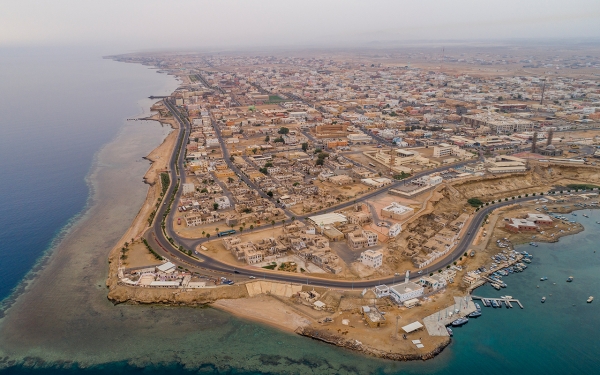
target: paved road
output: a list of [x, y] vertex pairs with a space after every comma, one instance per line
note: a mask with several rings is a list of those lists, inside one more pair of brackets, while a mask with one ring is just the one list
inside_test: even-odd
[[[260, 270], [255, 268], [240, 268], [236, 270], [233, 266], [214, 259], [199, 252], [195, 257], [188, 256], [174, 248], [168, 241], [161, 228], [161, 220], [167, 208], [167, 204], [162, 204], [159, 208], [152, 230], [148, 231], [145, 236], [153, 248], [160, 254], [168, 258], [173, 262], [185, 268], [189, 266], [201, 269], [231, 274], [247, 277], [252, 276], [260, 279], [313, 285], [334, 288], [367, 288], [382, 284], [393, 284], [396, 280], [396, 276], [369, 280], [354, 281], [322, 279], [314, 277], [294, 274], [285, 274]], [[466, 230], [467, 234], [461, 239], [457, 247], [450, 254], [422, 271], [425, 273], [443, 268], [451, 264], [458, 258], [467, 251], [478, 229], [491, 211], [497, 208], [511, 204], [532, 200], [536, 198], [532, 196], [495, 204], [486, 207], [477, 212]], [[174, 152], [169, 163], [171, 181], [177, 181], [179, 177], [184, 182], [185, 172], [180, 177], [175, 168], [176, 163], [179, 167], [179, 171], [184, 172], [183, 167], [185, 140], [189, 134], [190, 124], [169, 101], [165, 100], [166, 107], [174, 114], [180, 125], [179, 141], [184, 137], [178, 159], [175, 158], [177, 151]], [[166, 221], [166, 231], [176, 244], [181, 245], [188, 249], [194, 249], [209, 239], [186, 239], [176, 235], [172, 226], [172, 216], [176, 210], [172, 210]], [[347, 202], [340, 205], [323, 210], [321, 212], [336, 210], [350, 206], [354, 202]], [[382, 193], [385, 189], [373, 191], [360, 199], [368, 199]], [[254, 188], [254, 184], [248, 180], [234, 165], [233, 168], [244, 181]], [[174, 189], [174, 182], [167, 191], [165, 202], [169, 202]], [[224, 147], [224, 156], [231, 168], [228, 151]], [[176, 208], [181, 189], [179, 189], [172, 207]], [[415, 177], [436, 171], [430, 170], [416, 175]], [[387, 188], [397, 186], [402, 182], [397, 182]], [[219, 130], [217, 130], [218, 138], [222, 142]], [[451, 168], [449, 166], [437, 170]], [[307, 217], [307, 214], [299, 218]]]

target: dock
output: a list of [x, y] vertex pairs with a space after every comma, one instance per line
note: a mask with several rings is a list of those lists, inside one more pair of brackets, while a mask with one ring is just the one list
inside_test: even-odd
[[453, 321], [461, 317], [464, 317], [477, 310], [470, 296], [466, 296], [464, 297], [454, 297], [455, 304], [449, 306], [423, 319], [424, 324], [430, 336], [449, 336], [445, 326], [450, 325]]
[[499, 303], [500, 303], [504, 302], [507, 306], [511, 308], [513, 307], [511, 303], [512, 302], [518, 304], [518, 306], [522, 309], [524, 309], [524, 307], [520, 302], [518, 299], [512, 298], [512, 296], [506, 296], [498, 298], [492, 297], [491, 298], [472, 295], [471, 298], [481, 300], [485, 299], [490, 301], [493, 300]]

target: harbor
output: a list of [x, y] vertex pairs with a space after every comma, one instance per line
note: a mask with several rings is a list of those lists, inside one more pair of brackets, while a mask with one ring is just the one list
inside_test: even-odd
[[472, 295], [471, 298], [481, 300], [485, 307], [502, 307], [502, 303], [508, 308], [513, 308], [512, 303], [516, 303], [522, 310], [524, 307], [520, 301], [516, 299], [511, 296], [502, 296], [499, 298], [491, 297], [491, 298]]
[[445, 328], [458, 319], [467, 317], [471, 313], [478, 311], [470, 296], [466, 296], [464, 297], [454, 297], [455, 304], [449, 306], [435, 313], [424, 318], [423, 321], [429, 335], [434, 336], [450, 336], [449, 331]]

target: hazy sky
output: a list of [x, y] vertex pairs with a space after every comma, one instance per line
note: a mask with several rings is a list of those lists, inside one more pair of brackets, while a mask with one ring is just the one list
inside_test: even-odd
[[214, 0], [210, 1], [198, 0], [0, 0], [0, 46], [29, 45], [94, 45], [113, 46], [120, 49], [139, 49], [199, 47], [209, 48], [250, 46], [336, 46], [367, 45], [375, 41], [440, 40], [488, 39], [587, 38], [600, 39], [600, 0], [363, 0]]

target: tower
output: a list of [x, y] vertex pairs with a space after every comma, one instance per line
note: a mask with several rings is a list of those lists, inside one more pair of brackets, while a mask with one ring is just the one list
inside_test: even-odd
[[538, 133], [536, 130], [533, 134], [532, 141], [532, 145], [531, 152], [534, 153], [536, 152], [537, 146]]
[[548, 132], [546, 146], [550, 146], [552, 143], [553, 138], [553, 134], [554, 130], [552, 129], [551, 128]]
[[541, 96], [540, 105], [543, 105], [544, 96], [546, 80], [545, 78], [541, 81], [543, 81], [542, 91]]
[[410, 272], [408, 269], [406, 272], [405, 279], [405, 283], [408, 283], [409, 281]]

